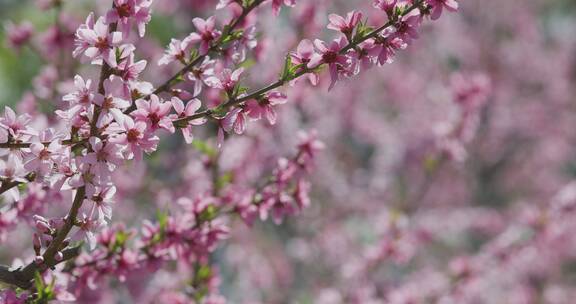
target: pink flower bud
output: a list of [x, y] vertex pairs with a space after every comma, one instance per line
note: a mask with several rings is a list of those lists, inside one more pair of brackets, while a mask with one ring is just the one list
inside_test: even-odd
[[60, 251], [59, 251], [55, 254], [54, 258], [57, 262], [58, 260], [58, 262], [63, 260], [63, 253]]
[[34, 258], [34, 262], [38, 265], [40, 265], [44, 263], [44, 258], [41, 256], [39, 255]]
[[36, 224], [36, 228], [37, 228], [39, 232], [44, 233], [49, 233], [51, 230], [50, 225], [49, 227], [48, 223], [41, 221], [37, 221]]

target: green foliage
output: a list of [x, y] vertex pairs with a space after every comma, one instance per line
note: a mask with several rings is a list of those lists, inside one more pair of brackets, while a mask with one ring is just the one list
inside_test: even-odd
[[283, 68], [279, 78], [283, 81], [288, 81], [293, 79], [298, 70], [299, 66], [293, 64], [290, 55], [286, 55], [286, 56]]
[[32, 301], [33, 304], [43, 304], [55, 299], [54, 286], [55, 282], [54, 280], [48, 285], [46, 285], [42, 277], [39, 272], [36, 272], [34, 282], [36, 291], [34, 299]]
[[233, 173], [231, 172], [227, 172], [220, 176], [216, 182], [216, 189], [219, 190], [223, 189], [226, 185], [230, 184], [233, 180]]
[[363, 38], [365, 37], [373, 31], [375, 29], [372, 27], [367, 25], [367, 20], [366, 20], [358, 23], [353, 40], [354, 42], [359, 41]]
[[210, 205], [204, 209], [199, 216], [199, 220], [202, 222], [207, 222], [212, 220], [216, 218], [218, 214], [218, 210], [214, 205]]

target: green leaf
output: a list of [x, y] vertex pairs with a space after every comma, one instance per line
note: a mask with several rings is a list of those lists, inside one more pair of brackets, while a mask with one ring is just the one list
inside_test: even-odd
[[207, 265], [203, 265], [199, 267], [196, 274], [196, 280], [199, 281], [204, 281], [210, 278], [212, 273], [211, 268]]
[[296, 71], [292, 62], [291, 57], [290, 55], [286, 55], [284, 66], [282, 71], [280, 77], [283, 81], [288, 81], [286, 80], [292, 79]]
[[196, 59], [199, 55], [199, 51], [197, 49], [193, 49], [190, 54], [190, 61], [192, 61]]
[[195, 139], [194, 139], [192, 143], [193, 147], [197, 150], [203, 154], [208, 156], [211, 158], [215, 157], [217, 155], [217, 151], [206, 142], [201, 140]]
[[45, 286], [43, 279], [41, 276], [39, 271], [36, 271], [35, 273], [35, 277], [34, 281], [36, 289], [39, 294], [39, 298], [41, 294], [43, 294]]
[[231, 182], [232, 182], [233, 178], [233, 173], [231, 172], [226, 172], [226, 173], [219, 177], [215, 185], [217, 190], [219, 190], [223, 188]]
[[166, 228], [168, 223], [168, 212], [160, 211], [159, 210], [157, 215], [160, 228], [161, 231], [165, 231]]
[[199, 217], [200, 221], [205, 222], [213, 220], [218, 214], [218, 210], [214, 205], [210, 205], [200, 213]]
[[360, 22], [359, 22], [356, 29], [355, 35], [353, 39], [353, 41], [359, 41], [371, 33], [374, 29], [373, 27], [367, 25], [367, 20], [364, 21]]
[[119, 248], [123, 248], [130, 236], [129, 234], [124, 231], [118, 231], [116, 234], [116, 236], [114, 244], [112, 246], [112, 251], [114, 251], [118, 249]]

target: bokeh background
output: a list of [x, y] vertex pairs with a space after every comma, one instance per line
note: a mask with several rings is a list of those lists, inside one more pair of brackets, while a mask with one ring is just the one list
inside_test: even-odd
[[[573, 303], [576, 296], [576, 69], [576, 2], [571, 0], [462, 0], [459, 13], [447, 13], [438, 21], [425, 23], [420, 37], [392, 63], [338, 84], [330, 93], [323, 77], [320, 90], [302, 81], [289, 90], [289, 103], [279, 109], [279, 122], [274, 128], [263, 124], [252, 125], [245, 136], [228, 137], [222, 152], [221, 170], [249, 179], [265, 169], [249, 165], [255, 156], [273, 167], [273, 158], [292, 153], [298, 129], [315, 129], [327, 148], [319, 155], [312, 180], [312, 203], [310, 208], [278, 225], [269, 221], [250, 228], [240, 221], [231, 221], [231, 236], [212, 257], [219, 270], [219, 289], [233, 303]], [[70, 44], [74, 30], [91, 10], [103, 13], [109, 1], [62, 1], [66, 16], [59, 19], [62, 37], [50, 30], [58, 13], [39, 9], [37, 1], [4, 1], [0, 1], [0, 19], [4, 25], [30, 20], [35, 29], [32, 45], [16, 50], [3, 43], [0, 47], [0, 105], [20, 105], [20, 111], [51, 111], [64, 105], [59, 98], [68, 91], [74, 72], [93, 77], [98, 71], [78, 64], [69, 54], [54, 54], [46, 40], [63, 39]], [[158, 209], [170, 209], [174, 202], [174, 191], [190, 195], [207, 187], [200, 154], [176, 137], [163, 137], [160, 152], [150, 156], [146, 165], [131, 167], [117, 177], [122, 199], [114, 213], [114, 220], [138, 228], [139, 221], [152, 217]], [[362, 9], [375, 24], [384, 17], [370, 7], [371, 0], [298, 0], [295, 9], [284, 9], [279, 19], [262, 12], [257, 25], [262, 37], [257, 58], [243, 64], [250, 69], [245, 82], [256, 88], [272, 80], [280, 69], [285, 51], [292, 50], [301, 38], [332, 37], [325, 27], [328, 11], [342, 15], [352, 9]], [[193, 29], [191, 18], [211, 15], [217, 1], [183, 0], [155, 0], [153, 20], [148, 27], [148, 38], [137, 45], [137, 54], [150, 63], [142, 78], [158, 85], [175, 70], [170, 67], [159, 70], [155, 64], [171, 37], [183, 37]], [[87, 303], [142, 303], [161, 298], [157, 290], [174, 290], [175, 282], [187, 276], [184, 269], [175, 276], [161, 270], [155, 274], [134, 273], [127, 284], [105, 283], [106, 294], [82, 300]], [[0, 246], [0, 259], [8, 262], [31, 247], [14, 237]], [[478, 95], [471, 110], [457, 101], [469, 87]], [[152, 289], [131, 287], [130, 281], [142, 281]], [[209, 129], [199, 136], [210, 141], [213, 135]], [[52, 68], [56, 63], [67, 67], [57, 72]], [[0, 28], [0, 41], [6, 42], [4, 29]], [[16, 231], [26, 240], [30, 231]]]

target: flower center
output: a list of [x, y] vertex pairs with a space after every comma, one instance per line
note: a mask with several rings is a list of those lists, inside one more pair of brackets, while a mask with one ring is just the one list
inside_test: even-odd
[[409, 30], [409, 26], [407, 22], [403, 21], [402, 21], [398, 23], [396, 27], [397, 27], [397, 31], [401, 33], [405, 33]]
[[160, 118], [157, 113], [153, 112], [154, 113], [151, 113], [147, 116], [150, 120], [154, 126], [158, 125]]
[[51, 154], [51, 152], [46, 149], [43, 149], [39, 154], [38, 158], [42, 160], [48, 160]]
[[130, 17], [131, 15], [132, 8], [131, 7], [128, 3], [125, 3], [118, 7], [117, 8], [118, 15], [121, 17]]
[[127, 133], [127, 138], [128, 142], [132, 143], [136, 143], [137, 142], [140, 135], [140, 132], [136, 129], [130, 129]]
[[96, 195], [92, 197], [92, 200], [98, 205], [100, 205], [103, 201], [103, 197], [100, 195]]
[[198, 68], [192, 70], [192, 74], [193, 74], [195, 78], [200, 79], [203, 73], [203, 70]]
[[206, 41], [210, 41], [214, 39], [214, 37], [211, 32], [205, 31], [207, 32], [203, 32], [201, 36], [202, 38], [202, 40]]
[[182, 61], [186, 60], [185, 59], [185, 55], [184, 51], [180, 51], [179, 53], [174, 56], [177, 60]]
[[324, 62], [329, 64], [330, 63], [335, 63], [337, 59], [338, 55], [336, 52], [332, 51], [325, 52], [322, 56]]
[[109, 44], [107, 39], [103, 37], [98, 37], [96, 43], [95, 42], [95, 47], [101, 50], [110, 48], [109, 47]]
[[102, 108], [107, 109], [109, 109], [114, 108], [114, 104], [113, 99], [112, 97], [106, 97], [102, 105]]
[[85, 94], [83, 94], [79, 100], [79, 103], [82, 104], [88, 104], [90, 103], [90, 99], [89, 95]]

